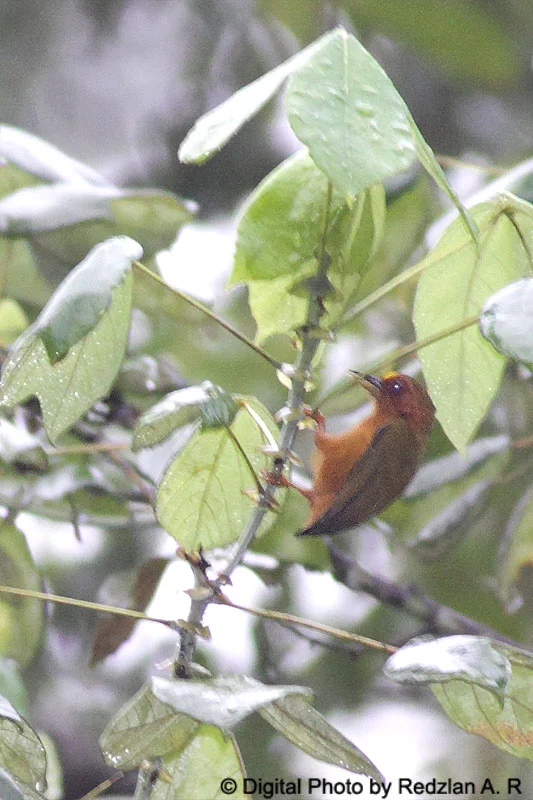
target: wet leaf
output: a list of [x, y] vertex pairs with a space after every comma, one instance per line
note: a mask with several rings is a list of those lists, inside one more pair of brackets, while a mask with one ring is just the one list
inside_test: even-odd
[[533, 364], [533, 278], [526, 278], [510, 284], [501, 289], [488, 299], [482, 310], [479, 322], [481, 333], [499, 352], [516, 360], [529, 364]]
[[107, 393], [118, 371], [125, 349], [130, 320], [132, 284], [131, 261], [142, 253], [139, 245], [126, 237], [118, 237], [96, 247], [55, 293], [35, 323], [19, 338], [4, 365], [1, 385], [3, 406], [13, 406], [35, 395], [41, 404], [46, 431], [52, 442], [81, 417], [95, 401]]
[[435, 696], [453, 722], [469, 733], [480, 735], [501, 749], [518, 757], [533, 760], [533, 706], [531, 700], [531, 686], [533, 674], [533, 661], [530, 654], [502, 643], [493, 642], [492, 646], [510, 661], [511, 671], [502, 705], [501, 699], [492, 692], [479, 686], [461, 681], [456, 681], [432, 686]]
[[435, 639], [431, 637], [419, 637], [412, 640], [402, 647], [388, 659], [384, 667], [385, 674], [394, 681], [408, 684], [431, 683], [442, 683], [459, 680], [489, 690], [501, 701], [504, 697], [511, 670], [508, 660], [490, 639], [484, 637], [457, 635]]
[[219, 677], [208, 680], [173, 680], [156, 676], [151, 679], [152, 690], [158, 699], [171, 706], [174, 710], [188, 715], [200, 722], [204, 722], [215, 725], [223, 730], [228, 731], [252, 713], [264, 706], [288, 695], [297, 694], [312, 695], [311, 690], [298, 686], [268, 686], [246, 676]]

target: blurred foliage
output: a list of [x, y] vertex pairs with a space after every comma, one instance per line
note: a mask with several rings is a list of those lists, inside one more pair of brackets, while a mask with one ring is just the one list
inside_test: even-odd
[[[533, 96], [530, 78], [531, 3], [527, 0], [409, 0], [405, 2], [233, 0], [154, 4], [137, 0], [84, 3], [60, 0], [53, 7], [30, 1], [0, 7], [0, 93], [6, 126], [31, 130], [46, 147], [37, 161], [26, 160], [36, 142], [29, 134], [16, 158], [0, 133], [0, 346], [7, 347], [38, 315], [56, 287], [99, 241], [121, 233], [143, 244], [147, 266], [157, 271], [156, 253], [172, 245], [180, 228], [191, 224], [193, 207], [179, 198], [182, 194], [199, 201], [204, 217], [230, 210], [296, 147], [273, 102], [202, 169], [178, 164], [175, 151], [193, 122], [206, 111], [340, 23], [353, 30], [397, 86], [431, 147], [479, 163], [480, 172], [458, 165], [449, 172], [455, 188], [467, 194], [489, 183], [482, 166], [495, 160], [499, 166], [530, 156]], [[179, 441], [135, 458], [125, 449], [138, 416], [172, 390], [209, 379], [229, 393], [256, 395], [272, 414], [285, 402], [286, 392], [264, 361], [211, 320], [140, 273], [135, 273], [130, 336], [124, 361], [111, 391], [50, 449], [34, 399], [7, 415], [0, 428], [0, 500], [9, 515], [0, 533], [5, 584], [40, 589], [43, 579], [53, 591], [93, 599], [110, 574], [136, 570], [150, 557], [171, 553], [146, 503]], [[393, 533], [375, 532], [379, 554], [359, 552], [360, 533], [341, 543], [382, 572], [531, 647], [531, 375], [528, 368], [496, 357], [503, 375], [488, 374], [472, 361], [467, 371], [480, 391], [478, 408], [456, 404], [449, 379], [438, 389], [443, 407], [428, 447], [427, 461], [441, 477], [452, 449], [444, 431], [463, 426], [459, 410], [474, 416], [479, 424], [472, 447], [489, 438], [508, 443], [417, 495], [400, 499], [382, 517]], [[86, 671], [95, 624], [94, 615], [70, 610], [54, 611], [42, 648], [43, 608], [39, 601], [2, 596], [0, 612], [1, 691], [33, 724], [52, 731], [60, 749], [67, 799], [95, 787], [102, 767], [95, 742], [111, 713], [131, 697], [154, 659], [147, 646], [130, 662], [113, 660], [91, 673]], [[337, 232], [359, 224], [362, 268], [353, 285], [337, 286], [339, 345], [323, 347], [316, 367], [317, 397], [347, 368], [363, 367], [415, 339], [411, 319], [417, 279], [403, 280], [364, 310], [358, 305], [424, 255], [426, 231], [445, 209], [426, 176], [416, 170], [386, 182], [386, 226], [364, 208], [338, 208]], [[276, 584], [266, 603], [307, 615], [309, 597], [319, 595], [321, 616], [340, 626], [352, 625], [362, 634], [399, 644], [426, 630], [424, 623], [400, 610], [375, 604], [368, 610], [353, 593], [349, 604], [315, 588], [313, 570], [328, 569], [324, 543], [293, 538], [307, 513], [304, 500], [290, 492], [270, 530], [252, 549], [276, 562], [263, 561], [256, 574]], [[382, 656], [325, 647], [258, 621], [250, 645], [258, 677], [268, 683], [299, 681], [312, 686], [323, 714], [354, 713], [384, 698], [392, 703], [399, 695], [378, 677]], [[253, 339], [262, 324], [259, 339], [274, 358], [294, 361], [294, 342], [286, 335], [305, 314], [306, 288], [283, 274], [269, 306], [262, 277], [215, 299], [213, 310]], [[250, 773], [264, 778], [296, 775], [291, 749], [280, 744], [264, 721], [249, 717], [235, 734]], [[503, 215], [491, 269], [506, 283], [531, 271], [529, 230], [513, 235], [513, 220]], [[255, 228], [251, 242], [277, 270], [287, 266], [282, 225], [264, 213], [265, 193], [278, 171], [250, 197], [240, 219], [240, 235], [250, 230], [254, 203], [267, 230], [267, 250]], [[495, 747], [465, 736], [446, 761], [430, 768], [455, 775], [465, 751], [487, 775], [518, 775], [517, 762]], [[450, 300], [440, 260], [421, 291], [432, 301], [431, 325], [418, 327], [419, 336], [440, 331], [464, 310]], [[440, 699], [458, 725], [485, 734], [470, 688], [452, 695]], [[420, 351], [426, 374], [464, 369], [466, 362], [435, 344]], [[241, 769], [233, 743], [204, 728], [205, 750], [238, 775]], [[511, 711], [483, 695], [484, 709], [494, 723], [488, 738], [499, 744]], [[351, 413], [364, 398], [357, 390], [329, 397], [327, 415]], [[193, 255], [173, 259], [171, 281], [195, 272], [201, 285], [204, 265]], [[530, 663], [515, 653], [513, 694], [530, 691]], [[481, 286], [472, 313], [496, 287], [474, 264], [471, 278]], [[176, 787], [188, 756], [170, 750], [165, 758]], [[221, 670], [216, 650], [205, 644], [199, 657], [216, 674]], [[286, 321], [282, 304], [289, 293], [299, 310], [281, 330], [276, 318]], [[43, 776], [20, 772], [0, 754], [0, 765], [25, 783]], [[249, 247], [237, 250], [236, 267], [254, 256]], [[36, 530], [29, 552], [19, 528]], [[409, 699], [427, 704], [427, 695], [412, 687]], [[90, 550], [95, 525], [100, 529], [100, 546]], [[529, 730], [529, 712], [522, 711], [518, 722]], [[103, 440], [120, 448], [97, 450]], [[65, 182], [84, 190], [64, 193]], [[531, 200], [526, 185], [514, 191]], [[387, 772], [387, 752], [377, 762]], [[83, 695], [83, 710], [71, 698]], [[506, 274], [519, 261], [518, 275]], [[36, 744], [30, 727], [25, 741]]]

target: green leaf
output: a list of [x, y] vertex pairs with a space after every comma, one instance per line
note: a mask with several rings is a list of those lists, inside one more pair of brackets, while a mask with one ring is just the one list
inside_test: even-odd
[[509, 610], [516, 609], [522, 602], [522, 596], [520, 586], [520, 578], [522, 571], [529, 584], [529, 571], [533, 563], [533, 489], [529, 489], [520, 499], [513, 510], [508, 520], [503, 539], [504, 548], [500, 556], [500, 591], [505, 604]]
[[[44, 612], [42, 602], [34, 599], [3, 594], [0, 599], [0, 655], [13, 659], [22, 667], [27, 666], [34, 656], [41, 642], [44, 624]], [[42, 588], [40, 578], [24, 536], [14, 525], [3, 523], [0, 529], [0, 584], [18, 588], [38, 591]]]
[[492, 691], [461, 681], [453, 681], [449, 683], [431, 686], [435, 696], [453, 722], [469, 733], [480, 735], [501, 749], [518, 757], [533, 760], [533, 708], [531, 700], [531, 686], [533, 675], [533, 661], [530, 654], [502, 643], [492, 642], [492, 648], [497, 650], [510, 661], [511, 673], [505, 694], [503, 705]]
[[223, 787], [231, 787], [231, 797], [235, 800], [245, 800], [251, 796], [244, 792], [244, 768], [236, 741], [231, 735], [226, 736], [214, 726], [201, 725], [187, 747], [176, 755], [170, 754], [163, 759], [162, 765], [170, 778], [170, 783], [166, 779], [158, 778], [150, 794], [151, 800], [175, 800], [175, 798], [187, 798], [187, 800], [222, 800], [228, 796]]
[[125, 350], [130, 318], [132, 286], [131, 261], [141, 253], [140, 247], [130, 239], [119, 237], [97, 246], [59, 288], [34, 324], [18, 340], [4, 365], [1, 386], [3, 391], [2, 406], [13, 406], [34, 395], [40, 400], [47, 435], [53, 441], [81, 417], [96, 400], [108, 392], [117, 373]]
[[383, 668], [386, 675], [394, 681], [405, 684], [440, 683], [458, 680], [490, 690], [502, 701], [511, 673], [511, 669], [508, 659], [494, 646], [491, 640], [483, 637], [463, 635], [435, 638], [428, 636], [419, 637], [410, 641], [389, 658]]
[[417, 158], [457, 208], [471, 236], [476, 239], [477, 233], [470, 217], [458, 199], [429, 147], [423, 138], [403, 100], [382, 68], [354, 36], [341, 29], [326, 43], [290, 78], [285, 100], [288, 119], [296, 135], [308, 147], [313, 160], [345, 197], [353, 198], [361, 191], [412, 166]]
[[416, 249], [433, 217], [432, 213], [435, 202], [430, 181], [425, 173], [420, 173], [413, 182], [400, 189], [398, 194], [387, 195], [386, 220], [382, 241], [367, 267], [357, 290], [358, 300], [362, 299], [389, 280], [400, 271]]
[[142, 249], [138, 243], [126, 237], [115, 237], [95, 247], [59, 287], [24, 338], [39, 337], [44, 345], [49, 359], [52, 364], [62, 360], [73, 346], [82, 340], [87, 334], [93, 330], [112, 303], [113, 290], [122, 285], [131, 271], [132, 261], [142, 257]]
[[177, 713], [166, 704], [162, 702], [152, 693], [150, 686], [147, 682], [119, 711], [106, 727], [99, 740], [100, 746], [106, 763], [115, 768], [125, 771], [138, 767], [144, 759], [152, 759], [164, 756], [172, 752], [181, 752], [193, 738], [200, 725], [188, 716]]
[[465, 3], [461, 0], [446, 0], [444, 20], [442, 0], [405, 0], [400, 4], [393, 0], [380, 0], [379, 4], [370, 0], [345, 0], [342, 4], [353, 20], [357, 30], [361, 26], [368, 26], [393, 39], [403, 43], [435, 64], [446, 73], [463, 81], [467, 79], [483, 85], [499, 88], [518, 80], [522, 69], [517, 45], [512, 39], [508, 29], [502, 23], [497, 11], [493, 14], [490, 6], [482, 8], [473, 3]]
[[499, 352], [512, 358], [533, 365], [533, 278], [526, 278], [508, 285], [489, 298], [482, 310], [480, 317], [480, 329], [482, 334]]
[[[322, 241], [328, 194], [328, 182], [323, 173], [317, 169], [305, 150], [286, 160], [264, 180], [250, 198], [241, 214], [231, 283], [245, 281], [248, 287], [250, 306], [258, 327], [257, 339], [262, 342], [272, 334], [292, 332], [306, 320], [308, 290], [304, 282], [317, 271], [317, 255]], [[330, 204], [325, 248], [330, 260], [328, 275], [333, 290], [326, 298], [327, 324], [333, 324], [348, 305], [382, 236], [385, 211], [384, 194], [382, 186], [375, 186], [349, 204], [338, 192], [333, 192]]]
[[379, 781], [384, 781], [383, 776], [367, 757], [351, 742], [330, 725], [324, 717], [312, 707], [306, 698], [299, 695], [288, 695], [259, 709], [259, 714], [287, 739], [299, 748], [318, 760], [337, 765], [352, 772], [369, 776]]
[[[508, 215], [513, 211], [513, 198], [500, 196], [496, 201], [476, 207], [472, 213], [481, 230], [479, 251], [459, 220], [452, 223], [436, 247], [424, 260], [424, 269], [418, 283], [413, 319], [419, 340], [432, 336], [477, 314], [488, 296], [502, 286], [526, 273], [529, 268], [529, 257]], [[419, 350], [425, 378], [441, 424], [453, 444], [462, 452], [478, 427], [497, 391], [504, 367], [504, 359], [484, 340], [476, 326], [472, 325]]]
[[197, 121], [180, 146], [178, 156], [183, 163], [204, 163], [226, 144], [249, 119], [260, 111], [263, 106], [270, 100], [288, 76], [297, 69], [317, 50], [324, 46], [340, 34], [336, 31], [327, 34], [302, 51], [248, 85], [240, 89], [222, 104], [201, 117]]
[[237, 675], [229, 677], [221, 677], [205, 680], [186, 680], [170, 679], [156, 676], [151, 679], [152, 691], [160, 701], [169, 705], [176, 711], [187, 715], [198, 721], [215, 725], [225, 731], [229, 731], [249, 715], [268, 704], [292, 694], [312, 695], [311, 690], [301, 686], [268, 686], [250, 677]]
[[19, 780], [34, 787], [38, 784], [46, 788], [46, 758], [45, 749], [36, 733], [24, 719], [14, 721], [3, 717], [0, 721], [0, 767], [6, 770]]
[[[197, 431], [167, 468], [158, 490], [156, 506], [156, 513], [161, 526], [187, 550], [210, 549], [228, 544], [238, 538], [252, 507], [243, 491], [255, 485], [248, 465], [233, 438], [238, 441], [256, 473], [268, 467], [268, 458], [259, 449], [269, 442], [265, 432], [243, 406], [228, 429], [224, 428]], [[268, 412], [256, 399], [234, 396], [239, 405], [246, 403], [261, 420], [272, 439], [277, 440], [277, 426]]]
[[285, 98], [287, 116], [296, 135], [308, 148], [315, 163], [329, 177], [336, 189], [348, 198], [353, 198], [361, 191], [411, 166], [416, 160], [416, 156], [409, 112], [402, 99], [381, 67], [354, 37], [339, 28], [290, 79]]
[[136, 451], [142, 448], [151, 447], [165, 440], [178, 428], [202, 418], [204, 428], [215, 428], [231, 425], [239, 408], [232, 397], [207, 380], [199, 386], [193, 386], [167, 394], [164, 398], [141, 416], [135, 428], [132, 449]]

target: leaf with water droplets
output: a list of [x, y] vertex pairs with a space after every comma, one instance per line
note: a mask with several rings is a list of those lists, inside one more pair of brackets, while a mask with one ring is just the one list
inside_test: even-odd
[[531, 688], [533, 676], [533, 660], [530, 653], [500, 642], [492, 641], [491, 646], [507, 659], [510, 665], [510, 673], [503, 698], [495, 696], [494, 692], [470, 682], [455, 680], [445, 683], [433, 684], [432, 689], [437, 699], [453, 722], [469, 733], [480, 735], [501, 749], [519, 758], [526, 758], [533, 762], [533, 705], [531, 695]]
[[416, 160], [415, 146], [408, 109], [383, 69], [357, 40], [343, 30], [339, 30], [290, 78], [285, 99], [285, 105], [290, 124], [299, 139], [309, 148], [312, 158], [345, 197], [354, 197], [362, 190], [410, 167]]
[[130, 320], [132, 287], [131, 262], [142, 254], [140, 246], [127, 237], [117, 237], [96, 247], [59, 288], [36, 321], [17, 341], [4, 366], [0, 388], [2, 392], [1, 405], [13, 406], [33, 396], [38, 398], [42, 408], [44, 424], [51, 442], [83, 415], [94, 402], [108, 392], [121, 364], [126, 344]]
[[138, 767], [144, 759], [161, 757], [170, 752], [181, 751], [187, 744], [199, 726], [196, 721], [185, 715], [177, 713], [159, 700], [151, 691], [150, 685], [146, 683], [117, 713], [104, 730], [99, 741], [104, 758], [109, 765], [125, 771]]
[[[0, 721], [0, 767], [7, 770], [17, 779], [31, 786], [35, 786], [39, 783], [46, 788], [46, 755], [44, 746], [35, 732], [27, 722], [21, 718], [16, 721], [3, 717]], [[3, 800], [6, 795], [0, 794]]]

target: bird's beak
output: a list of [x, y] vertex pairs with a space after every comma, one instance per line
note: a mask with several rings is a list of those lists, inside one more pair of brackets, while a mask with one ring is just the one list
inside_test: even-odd
[[364, 374], [354, 370], [350, 370], [350, 374], [354, 380], [371, 394], [374, 398], [378, 398], [382, 392], [383, 386], [382, 381], [378, 378], [369, 374]]

